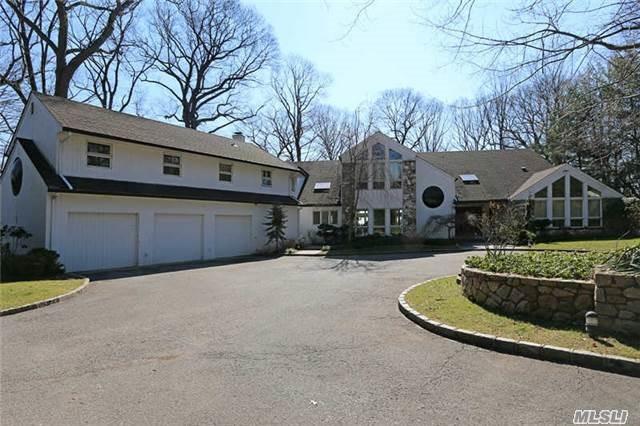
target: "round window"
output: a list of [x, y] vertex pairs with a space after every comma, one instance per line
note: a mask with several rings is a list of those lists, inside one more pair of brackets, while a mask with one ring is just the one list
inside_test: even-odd
[[439, 187], [435, 186], [430, 186], [425, 189], [422, 195], [422, 198], [424, 205], [430, 208], [437, 208], [443, 203], [444, 199], [444, 193]]
[[11, 173], [11, 186], [14, 196], [17, 196], [20, 192], [22, 184], [23, 176], [23, 169], [21, 159], [17, 157], [13, 164], [13, 167]]

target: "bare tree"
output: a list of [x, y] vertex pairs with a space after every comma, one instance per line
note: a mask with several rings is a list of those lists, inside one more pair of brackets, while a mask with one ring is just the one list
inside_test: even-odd
[[451, 118], [453, 131], [454, 145], [457, 149], [467, 151], [473, 151], [491, 149], [490, 138], [491, 131], [490, 122], [488, 115], [487, 101], [484, 99], [479, 99], [475, 101], [461, 100], [451, 107]]
[[176, 105], [166, 117], [175, 119], [183, 123], [185, 127], [196, 129], [206, 125], [211, 133], [254, 116], [255, 112], [244, 107], [240, 92], [258, 81], [259, 73], [267, 68], [277, 53], [277, 43], [270, 28], [254, 10], [244, 6], [237, 0], [164, 0], [156, 3], [152, 25], [153, 31], [158, 32], [144, 45], [145, 55], [153, 61], [154, 75], [144, 80], [161, 87], [172, 97]]
[[351, 242], [355, 235], [355, 229], [357, 225], [357, 210], [363, 183], [368, 181], [370, 160], [368, 154], [369, 150], [365, 140], [374, 132], [374, 121], [372, 113], [362, 106], [349, 115], [345, 125], [343, 135], [344, 150], [340, 158], [342, 174], [341, 179], [341, 201], [343, 208], [343, 223], [349, 226], [348, 238]]
[[141, 80], [152, 64], [151, 59], [142, 57], [137, 47], [138, 35], [136, 29], [136, 13], [132, 13], [117, 19], [114, 32], [101, 49], [86, 61], [83, 68], [85, 79], [74, 84], [81, 96], [85, 96], [85, 101], [97, 100], [102, 107], [118, 111], [126, 111], [132, 104], [137, 107], [136, 102], [140, 100], [137, 89]]
[[[588, 2], [578, 2], [571, 0], [547, 1], [527, 0], [510, 10], [509, 24], [494, 25], [482, 21], [481, 2], [474, 0], [455, 0], [444, 3], [446, 10], [442, 16], [428, 19], [429, 24], [452, 36], [455, 41], [454, 50], [458, 53], [472, 55], [474, 63], [479, 64], [486, 69], [520, 75], [518, 80], [513, 81], [512, 88], [551, 65], [589, 62], [590, 58], [598, 59], [612, 52], [631, 52], [640, 48], [640, 3], [636, 0], [600, 0]], [[501, 29], [490, 32], [493, 27]], [[501, 16], [497, 13], [489, 16]], [[480, 61], [479, 55], [485, 57]]]
[[314, 109], [324, 94], [325, 89], [329, 83], [329, 78], [317, 70], [309, 61], [297, 56], [289, 56], [277, 69], [272, 76], [270, 88], [268, 95], [271, 99], [255, 120], [250, 120], [251, 134], [257, 135], [256, 143], [274, 154], [282, 155], [287, 159], [295, 162], [305, 160], [315, 140], [312, 117]]
[[20, 69], [19, 73], [28, 84], [23, 84], [7, 78], [4, 70], [1, 83], [10, 85], [24, 103], [30, 91], [50, 92], [49, 82], [53, 81], [53, 94], [68, 98], [70, 86], [75, 74], [88, 59], [99, 51], [113, 33], [116, 21], [119, 17], [132, 12], [138, 5], [141, 0], [89, 1], [40, 1], [8, 0], [0, 5], [2, 22], [12, 42], [19, 46], [19, 58], [14, 55], [8, 60], [8, 67], [2, 67], [11, 70], [16, 66]]
[[337, 160], [344, 149], [345, 141], [345, 134], [349, 127], [350, 114], [328, 105], [320, 105], [313, 110], [312, 123], [313, 131], [317, 141], [316, 148], [319, 154], [320, 158], [330, 160]]
[[400, 143], [412, 149], [418, 149], [422, 151], [437, 151], [443, 148], [444, 125], [442, 103], [437, 100], [427, 98], [412, 88], [387, 90], [383, 92], [374, 104], [375, 118], [377, 127], [382, 131], [389, 134]]

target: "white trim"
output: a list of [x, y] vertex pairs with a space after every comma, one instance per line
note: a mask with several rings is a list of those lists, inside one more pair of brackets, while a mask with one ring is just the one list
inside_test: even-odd
[[567, 173], [571, 176], [575, 177], [579, 180], [588, 184], [588, 185], [597, 189], [602, 193], [602, 198], [622, 198], [624, 194], [622, 194], [578, 169], [564, 163], [560, 168], [547, 176], [526, 188], [522, 188], [519, 192], [515, 193], [509, 197], [512, 200], [526, 200], [530, 198], [541, 189], [557, 180], [561, 174]]

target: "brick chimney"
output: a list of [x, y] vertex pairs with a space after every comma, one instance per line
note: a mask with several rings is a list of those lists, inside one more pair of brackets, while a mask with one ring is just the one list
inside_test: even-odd
[[245, 141], [245, 137], [242, 132], [238, 131], [237, 131], [233, 133], [232, 138], [233, 141], [239, 143], [244, 143]]

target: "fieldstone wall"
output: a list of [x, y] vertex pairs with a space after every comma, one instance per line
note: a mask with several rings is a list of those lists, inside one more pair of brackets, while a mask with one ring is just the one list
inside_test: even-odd
[[599, 328], [606, 331], [615, 331], [640, 336], [640, 275], [633, 275], [600, 271], [596, 271], [595, 276], [595, 310], [598, 314]]
[[412, 237], [417, 235], [416, 216], [416, 164], [415, 160], [410, 160], [406, 161], [403, 161], [402, 180], [402, 196], [403, 200], [402, 215], [403, 234]]
[[573, 323], [584, 324], [584, 317], [586, 312], [594, 309], [594, 290], [595, 286], [593, 282], [528, 277], [510, 274], [491, 273], [463, 266], [460, 278], [460, 282], [464, 295], [471, 300], [480, 305], [507, 313], [519, 313], [542, 319], [566, 323]]

